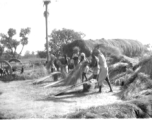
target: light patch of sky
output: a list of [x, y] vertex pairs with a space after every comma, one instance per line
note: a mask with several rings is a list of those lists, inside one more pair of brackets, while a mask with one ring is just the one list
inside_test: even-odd
[[[52, 0], [49, 6], [48, 31], [49, 35], [53, 29], [59, 29], [66, 28], [85, 33], [86, 35], [85, 39], [97, 39], [101, 38], [112, 39], [116, 38], [129, 39], [133, 39], [138, 40], [145, 44], [151, 43], [152, 37], [151, 33], [152, 29], [152, 6], [151, 8], [152, 3], [151, 0], [145, 0], [147, 1], [141, 0]], [[29, 36], [29, 44], [25, 48], [23, 53], [27, 50], [33, 51], [44, 50], [44, 45], [46, 41], [45, 38], [45, 20], [43, 14], [45, 8], [43, 5], [43, 0], [0, 0], [0, 13], [1, 17], [0, 22], [0, 33], [6, 33], [9, 28], [15, 28], [19, 34], [21, 28], [31, 27], [31, 33]], [[18, 47], [18, 52], [20, 49]]]

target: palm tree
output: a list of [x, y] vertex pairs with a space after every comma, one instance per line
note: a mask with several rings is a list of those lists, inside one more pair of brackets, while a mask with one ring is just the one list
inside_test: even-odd
[[26, 29], [21, 29], [20, 36], [21, 38], [20, 43], [22, 44], [22, 48], [18, 56], [18, 58], [21, 54], [24, 48], [24, 46], [28, 44], [28, 37], [25, 36], [28, 35], [30, 32], [30, 28], [24, 28]]

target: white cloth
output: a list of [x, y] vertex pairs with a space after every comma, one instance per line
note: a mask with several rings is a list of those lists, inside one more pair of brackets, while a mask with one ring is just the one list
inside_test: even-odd
[[[87, 59], [84, 53], [82, 53], [80, 54], [84, 57], [83, 61], [80, 62], [80, 67]], [[87, 73], [89, 72], [89, 66], [87, 65], [84, 69], [85, 70], [82, 72]]]
[[72, 58], [77, 57], [80, 55], [78, 54], [73, 54]]
[[62, 65], [61, 67], [61, 71], [63, 71], [67, 73], [70, 72], [68, 70], [68, 66], [66, 65]]
[[84, 73], [88, 73], [89, 71], [89, 66], [86, 66], [84, 70]]
[[93, 72], [94, 75], [98, 75], [100, 71], [100, 68], [99, 61], [98, 57], [95, 56], [96, 62], [97, 62], [97, 66], [92, 68]]
[[102, 85], [103, 82], [106, 78], [108, 74], [108, 68], [106, 60], [103, 54], [101, 52], [98, 56], [99, 60], [100, 70], [99, 77], [98, 82], [99, 80], [99, 85]]

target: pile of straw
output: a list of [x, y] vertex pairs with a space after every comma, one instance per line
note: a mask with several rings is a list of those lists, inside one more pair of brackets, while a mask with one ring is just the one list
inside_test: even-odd
[[84, 66], [85, 62], [84, 64], [80, 65], [79, 64], [75, 67], [73, 71], [70, 72], [64, 80], [59, 83], [61, 84], [54, 85], [55, 87], [62, 86], [66, 86], [73, 85], [79, 82], [80, 82], [80, 80], [82, 76], [82, 72], [84, 71], [85, 65]]
[[140, 72], [142, 72], [150, 76], [151, 80], [152, 78], [152, 55], [149, 56], [142, 59], [141, 60], [134, 68], [139, 67], [137, 66], [141, 66], [141, 68]]
[[114, 79], [114, 77], [115, 77], [119, 74], [126, 72], [126, 68], [128, 65], [128, 63], [125, 63], [119, 62], [115, 64], [109, 66], [109, 75], [110, 79]]
[[129, 57], [139, 56], [143, 53], [145, 49], [144, 45], [140, 42], [135, 40], [123, 39], [109, 39], [111, 40], [102, 39], [90, 40], [92, 39], [88, 40], [76, 40], [68, 44], [63, 46], [63, 53], [67, 54], [70, 57], [72, 57], [72, 49], [76, 46], [78, 46], [79, 47], [81, 51], [79, 52], [84, 52], [88, 58], [89, 55], [90, 57], [90, 49], [91, 51], [94, 47], [99, 46], [101, 48], [102, 52], [109, 53], [112, 55], [119, 57], [123, 55], [125, 55]]
[[138, 105], [132, 104], [134, 102], [130, 102], [126, 103], [125, 102], [121, 103], [117, 103], [103, 106], [93, 107], [85, 109], [81, 109], [78, 111], [74, 113], [71, 113], [63, 117], [66, 118], [85, 118], [83, 119], [90, 118], [97, 118], [95, 119], [104, 118], [121, 118], [119, 119], [126, 118], [149, 118], [149, 115], [147, 115], [146, 111], [145, 111], [138, 106], [139, 104]]
[[[135, 73], [129, 78], [129, 79], [125, 81], [124, 86], [123, 85], [122, 90], [120, 96], [123, 100], [124, 99], [130, 100], [134, 98], [138, 98], [142, 95], [143, 97], [143, 91], [146, 91], [144, 90], [149, 91], [152, 87], [152, 81], [149, 77], [149, 76], [143, 73], [137, 73], [139, 72]], [[146, 93], [145, 96], [146, 98]], [[150, 95], [149, 93], [148, 95]]]

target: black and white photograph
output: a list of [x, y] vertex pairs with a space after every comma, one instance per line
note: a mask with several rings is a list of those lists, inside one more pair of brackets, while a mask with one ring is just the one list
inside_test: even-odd
[[0, 119], [135, 119], [152, 118], [152, 0], [0, 0]]

